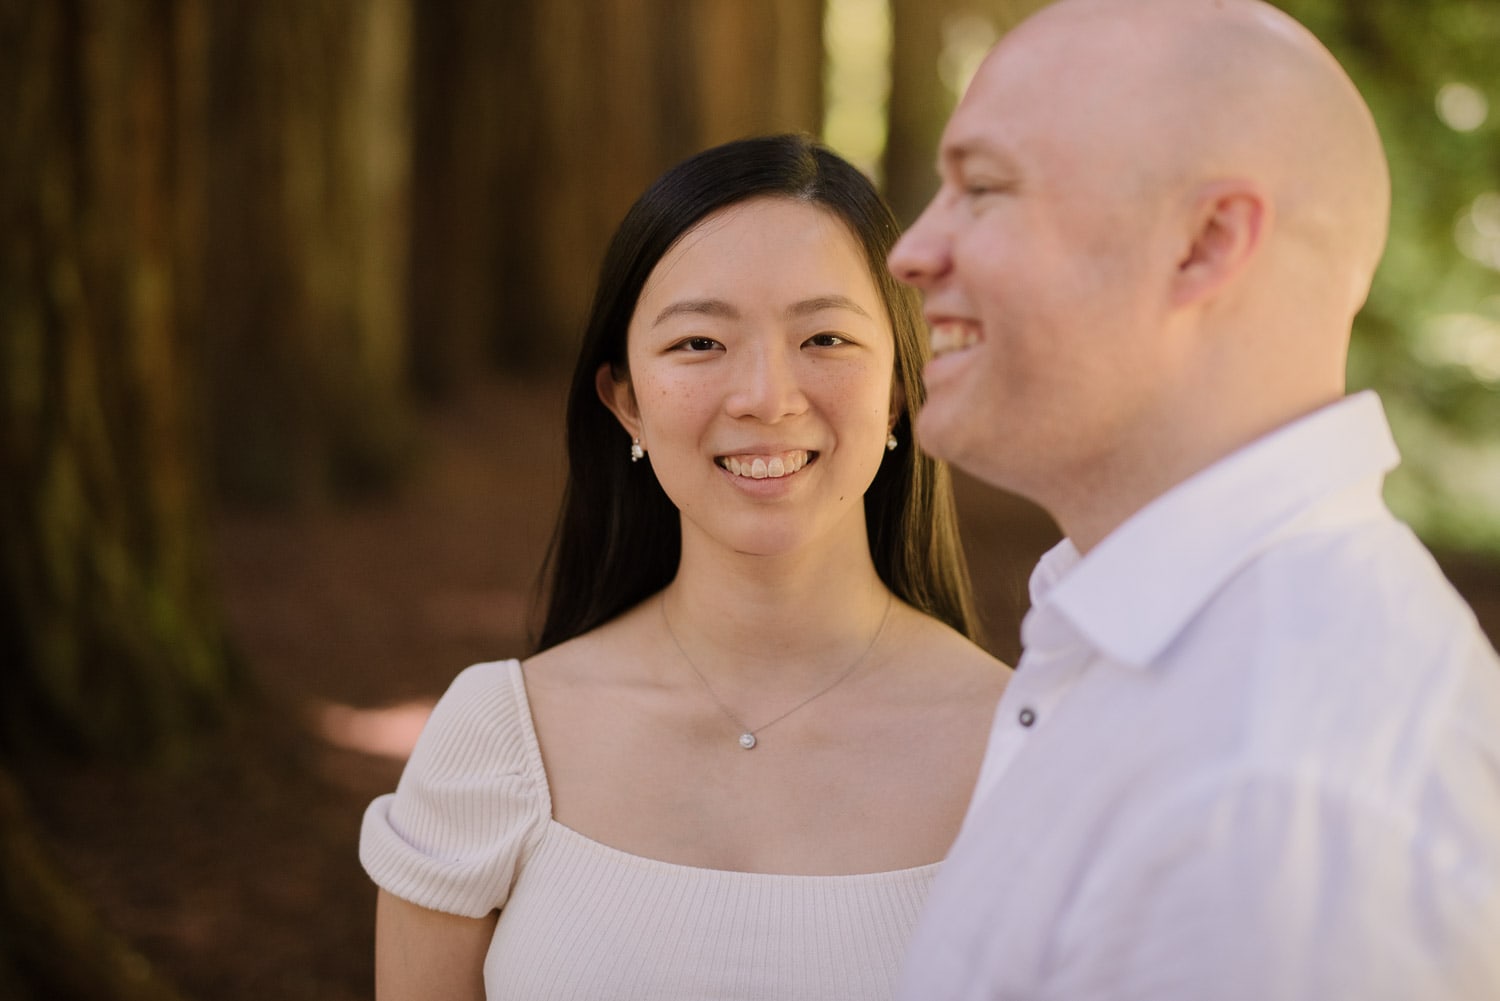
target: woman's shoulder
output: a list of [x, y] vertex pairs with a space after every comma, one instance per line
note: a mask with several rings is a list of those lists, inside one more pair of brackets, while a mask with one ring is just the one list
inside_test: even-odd
[[472, 665], [457, 675], [433, 708], [409, 760], [406, 774], [460, 774], [466, 772], [519, 775], [545, 785], [531, 722], [520, 662], [513, 659]]
[[453, 679], [438, 702], [439, 707], [460, 704], [471, 704], [475, 702], [508, 703], [514, 700], [516, 693], [515, 685], [520, 669], [520, 660], [514, 658], [472, 664], [460, 671]]
[[528, 711], [517, 660], [474, 665], [458, 675], [435, 706], [404, 770], [395, 793], [377, 798], [366, 811], [361, 831], [360, 858], [375, 882], [398, 897], [431, 909], [473, 917], [483, 916], [504, 903], [516, 865], [538, 838], [550, 812], [550, 798]]
[[906, 610], [905, 645], [908, 653], [907, 658], [924, 676], [924, 681], [959, 698], [997, 698], [1013, 674], [1014, 669], [944, 622], [908, 605]]

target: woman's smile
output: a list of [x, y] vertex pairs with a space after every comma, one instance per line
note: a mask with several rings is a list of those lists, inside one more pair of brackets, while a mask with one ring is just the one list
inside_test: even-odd
[[817, 451], [801, 450], [790, 450], [770, 453], [739, 453], [722, 455], [715, 457], [715, 463], [734, 477], [760, 479], [777, 479], [791, 476], [816, 460], [818, 456]]

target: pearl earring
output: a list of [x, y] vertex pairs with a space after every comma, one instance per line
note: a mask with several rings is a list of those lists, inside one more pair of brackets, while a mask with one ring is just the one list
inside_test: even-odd
[[630, 455], [632, 463], [640, 461], [645, 456], [645, 452], [641, 445], [639, 438], [632, 438], [632, 443], [630, 447]]
[[887, 451], [894, 451], [898, 446], [898, 442], [893, 429], [888, 433], [888, 437], [885, 444]]

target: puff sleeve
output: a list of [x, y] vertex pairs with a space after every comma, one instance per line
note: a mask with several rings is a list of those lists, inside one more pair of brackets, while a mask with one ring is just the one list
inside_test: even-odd
[[374, 799], [364, 814], [359, 847], [359, 859], [374, 882], [392, 894], [423, 907], [469, 917], [482, 917], [505, 905], [521, 859], [532, 849], [550, 814], [550, 803], [517, 661], [475, 665], [460, 674], [434, 708], [394, 793]]

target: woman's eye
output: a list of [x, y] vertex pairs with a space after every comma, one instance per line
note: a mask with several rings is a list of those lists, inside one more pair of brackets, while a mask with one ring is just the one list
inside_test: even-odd
[[718, 342], [710, 338], [704, 337], [692, 337], [681, 342], [680, 347], [691, 352], [702, 352], [711, 351], [719, 347]]
[[829, 333], [819, 333], [809, 338], [807, 343], [819, 347], [832, 347], [845, 343], [845, 339], [837, 334]]

